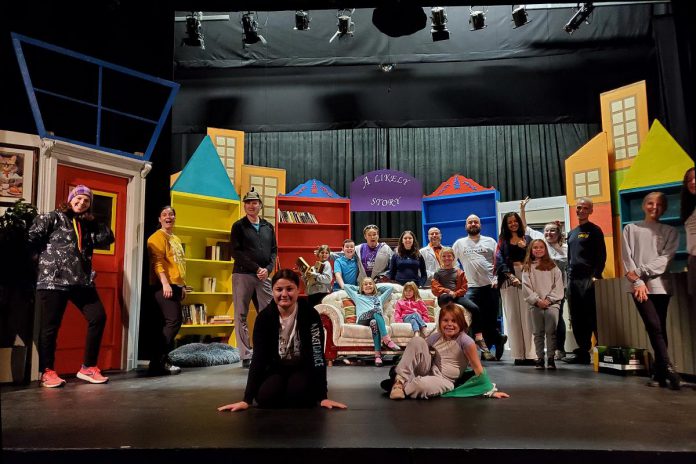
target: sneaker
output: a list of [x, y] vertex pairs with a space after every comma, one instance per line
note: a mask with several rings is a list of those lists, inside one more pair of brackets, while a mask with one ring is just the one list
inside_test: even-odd
[[386, 346], [392, 350], [396, 351], [400, 351], [401, 349], [394, 341], [390, 340], [388, 341], [390, 342], [386, 343]]
[[424, 327], [420, 328], [419, 332], [422, 338], [427, 338], [428, 333], [427, 332], [427, 327]]
[[570, 364], [590, 364], [591, 362], [589, 355], [585, 356], [573, 355], [575, 356], [567, 356], [563, 358], [562, 357], [562, 361]]
[[383, 361], [381, 357], [379, 356], [375, 356], [375, 358], [374, 363], [375, 367], [382, 367], [383, 365]]
[[539, 370], [544, 369], [544, 360], [541, 358], [540, 358], [536, 360], [534, 364], [535, 369]]
[[40, 383], [42, 387], [51, 388], [56, 388], [64, 386], [66, 383], [65, 379], [60, 378], [54, 370], [46, 368], [40, 379]]
[[476, 345], [478, 346], [482, 353], [483, 359], [489, 361], [496, 360], [496, 356], [491, 353], [485, 342], [485, 340], [481, 339], [475, 341]]
[[167, 362], [163, 365], [159, 365], [151, 363], [148, 369], [148, 374], [153, 376], [170, 375], [176, 375], [181, 373], [181, 368], [170, 363]]
[[389, 397], [393, 400], [400, 400], [405, 399], [404, 385], [402, 381], [399, 379], [394, 382], [394, 383], [391, 389]]
[[108, 382], [109, 378], [102, 375], [100, 370], [97, 366], [87, 367], [83, 365], [80, 370], [77, 374], [77, 378], [84, 380], [90, 383], [97, 384], [102, 384]]
[[550, 357], [547, 361], [547, 369], [550, 370], [556, 370], [555, 359]]
[[667, 388], [668, 386], [667, 381], [666, 379], [662, 379], [652, 378], [646, 384], [646, 386], [657, 388]]
[[501, 359], [504, 353], [504, 346], [507, 342], [508, 340], [508, 336], [504, 334], [501, 334], [498, 343], [496, 343], [495, 347], [496, 351], [496, 355], [495, 356], [497, 360]]
[[679, 375], [671, 364], [668, 364], [666, 371], [666, 379], [669, 385], [669, 388], [673, 390], [680, 390], [682, 381]]

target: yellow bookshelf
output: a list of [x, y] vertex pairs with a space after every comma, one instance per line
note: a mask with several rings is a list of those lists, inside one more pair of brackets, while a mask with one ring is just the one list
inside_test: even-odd
[[[232, 292], [232, 274], [233, 260], [210, 255], [210, 248], [229, 242], [232, 223], [240, 217], [240, 201], [176, 191], [171, 191], [171, 205], [175, 209], [177, 218], [174, 232], [184, 243], [187, 268], [186, 284], [194, 289], [183, 300], [183, 305], [205, 305], [207, 319], [215, 315], [234, 315]], [[235, 345], [235, 337], [233, 337], [234, 324], [196, 324], [183, 324], [179, 336], [195, 334], [227, 337], [230, 345]], [[213, 277], [216, 281], [214, 292], [204, 286], [205, 277]]]

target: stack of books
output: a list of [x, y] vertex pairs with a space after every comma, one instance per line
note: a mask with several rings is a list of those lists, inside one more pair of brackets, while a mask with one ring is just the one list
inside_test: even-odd
[[214, 315], [209, 318], [208, 323], [211, 324], [232, 324], [234, 323], [234, 319], [232, 316], [225, 314], [221, 315]]

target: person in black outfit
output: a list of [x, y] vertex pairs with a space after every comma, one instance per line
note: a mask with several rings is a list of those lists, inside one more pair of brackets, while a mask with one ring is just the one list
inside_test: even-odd
[[593, 211], [593, 202], [587, 198], [578, 198], [576, 208], [576, 213], [580, 224], [568, 234], [568, 299], [570, 307], [570, 316], [574, 336], [579, 347], [574, 351], [574, 355], [563, 358], [565, 362], [581, 364], [590, 364], [591, 337], [597, 330], [596, 304], [595, 299], [594, 280], [601, 279], [607, 255], [604, 235], [600, 227], [588, 220]]
[[273, 302], [257, 317], [253, 334], [254, 350], [243, 401], [221, 406], [218, 411], [239, 411], [248, 409], [254, 400], [260, 408], [309, 408], [318, 404], [327, 409], [337, 408], [346, 409], [346, 405], [327, 398], [327, 381], [326, 362], [324, 356], [324, 330], [319, 314], [304, 301], [298, 303], [299, 289], [299, 278], [291, 269], [280, 269], [272, 279]]
[[277, 253], [277, 247], [274, 229], [271, 224], [259, 215], [263, 206], [260, 195], [252, 189], [242, 199], [245, 216], [234, 223], [231, 229], [231, 250], [234, 261], [232, 281], [233, 295], [235, 332], [237, 347], [240, 351], [243, 367], [248, 368], [250, 364], [251, 350], [247, 321], [250, 301], [253, 301], [258, 312], [262, 311], [271, 301], [272, 297], [269, 275], [274, 270]]
[[90, 383], [101, 384], [108, 382], [108, 377], [103, 376], [97, 364], [100, 347], [107, 316], [95, 286], [95, 273], [92, 268], [92, 258], [95, 247], [107, 246], [114, 242], [114, 236], [107, 224], [99, 223], [91, 213], [93, 195], [91, 190], [82, 184], [69, 191], [68, 202], [59, 206], [56, 210], [37, 216], [28, 232], [28, 243], [39, 255], [36, 301], [37, 309], [41, 315], [38, 346], [40, 381], [42, 387], [53, 388], [62, 387], [67, 382], [59, 376], [54, 367], [57, 336], [69, 301], [74, 303], [88, 323], [85, 344], [84, 361], [76, 376]]

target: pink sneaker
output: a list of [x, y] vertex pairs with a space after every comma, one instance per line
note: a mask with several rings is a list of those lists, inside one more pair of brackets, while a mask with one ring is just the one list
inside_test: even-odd
[[51, 388], [56, 388], [64, 386], [66, 383], [65, 379], [60, 378], [54, 370], [46, 368], [43, 373], [40, 381], [42, 387]]
[[97, 384], [102, 384], [108, 382], [109, 378], [102, 375], [100, 369], [96, 366], [90, 367], [86, 367], [83, 365], [80, 370], [77, 374], [77, 378], [84, 380], [90, 383]]
[[400, 351], [401, 349], [394, 341], [390, 340], [386, 344], [386, 346], [392, 350], [396, 351]]

